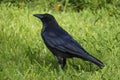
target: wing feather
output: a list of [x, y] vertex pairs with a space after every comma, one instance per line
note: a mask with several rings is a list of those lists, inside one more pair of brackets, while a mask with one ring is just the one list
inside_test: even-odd
[[81, 53], [86, 51], [80, 46], [82, 45], [78, 45], [80, 44], [74, 40], [71, 36], [66, 35], [62, 36], [57, 36], [56, 34], [52, 35], [54, 34], [50, 35], [49, 33], [49, 35], [45, 35], [44, 39], [47, 44], [53, 48], [55, 48], [63, 52], [68, 52], [69, 53], [76, 54]]

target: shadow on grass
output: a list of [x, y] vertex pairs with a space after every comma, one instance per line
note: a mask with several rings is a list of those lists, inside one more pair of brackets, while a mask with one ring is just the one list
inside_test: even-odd
[[100, 70], [100, 68], [92, 63], [82, 60], [80, 60], [76, 63], [74, 63], [75, 60], [73, 58], [72, 62], [73, 63], [69, 62], [69, 65], [73, 67], [76, 71], [81, 71], [90, 72], [94, 72]]
[[[57, 71], [61, 70], [60, 69], [59, 70], [60, 66], [57, 61], [56, 57], [51, 53], [50, 52], [46, 53], [44, 54], [46, 55], [41, 56], [39, 55], [41, 51], [39, 49], [35, 49], [35, 50], [29, 47], [27, 51], [26, 50], [26, 55], [29, 59], [31, 62], [31, 64], [36, 64], [37, 63], [42, 69], [42, 67], [47, 68], [49, 67], [50, 70], [52, 70], [56, 69]], [[77, 59], [79, 58], [75, 59], [77, 58], [73, 59], [74, 58], [70, 59], [67, 59], [67, 63], [64, 69], [62, 70], [65, 70], [71, 68], [75, 69], [77, 71], [94, 72], [100, 70], [100, 68], [99, 67], [94, 65], [94, 64], [91, 63], [83, 60]]]

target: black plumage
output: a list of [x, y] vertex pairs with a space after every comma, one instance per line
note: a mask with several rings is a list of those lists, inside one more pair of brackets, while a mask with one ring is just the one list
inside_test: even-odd
[[71, 35], [62, 28], [59, 25], [56, 20], [52, 15], [48, 14], [34, 14], [34, 16], [38, 18], [42, 21], [43, 25], [41, 33], [41, 35], [43, 39], [45, 44], [50, 51], [57, 57], [58, 61], [59, 65], [60, 64], [62, 68], [65, 66], [66, 62], [66, 58], [70, 58], [74, 57], [81, 58], [84, 60], [90, 61], [91, 62], [99, 66], [99, 67], [103, 67], [104, 65], [101, 61], [89, 54], [77, 41], [73, 39]]

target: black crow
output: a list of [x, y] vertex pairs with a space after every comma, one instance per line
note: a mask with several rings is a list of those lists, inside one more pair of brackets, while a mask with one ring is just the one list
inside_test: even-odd
[[83, 58], [81, 59], [86, 60], [92, 62], [100, 67], [100, 68], [104, 66], [104, 64], [99, 60], [88, 53], [77, 41], [73, 39], [71, 35], [62, 28], [59, 25], [54, 17], [50, 14], [34, 14], [34, 16], [38, 18], [42, 21], [43, 25], [41, 33], [41, 35], [45, 44], [50, 51], [57, 57], [58, 61], [58, 62], [61, 66], [63, 69], [66, 63], [66, 58], [74, 58], [72, 57]]

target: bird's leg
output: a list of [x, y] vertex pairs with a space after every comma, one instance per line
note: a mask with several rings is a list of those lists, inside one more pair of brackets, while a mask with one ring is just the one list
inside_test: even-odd
[[62, 69], [63, 67], [63, 58], [62, 58], [58, 56], [58, 58], [57, 56], [58, 62], [61, 66]]
[[59, 65], [60, 64], [62, 69], [63, 69], [66, 63], [66, 58], [57, 57], [58, 61]]
[[66, 64], [66, 58], [63, 58], [63, 69]]

